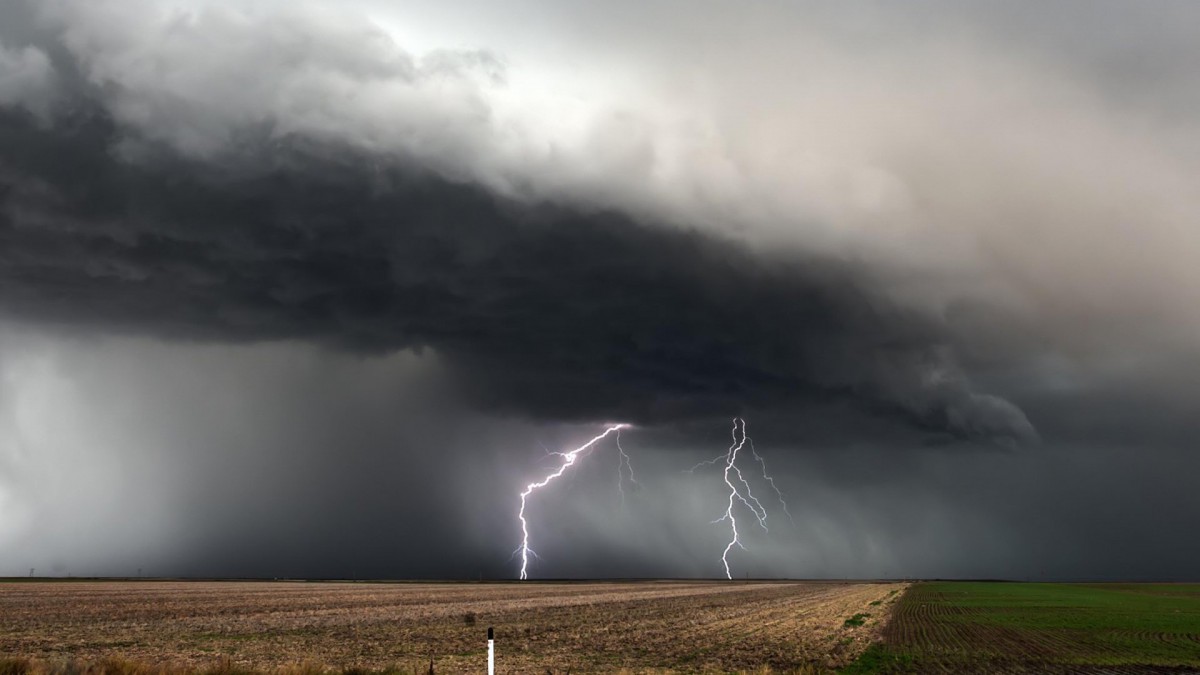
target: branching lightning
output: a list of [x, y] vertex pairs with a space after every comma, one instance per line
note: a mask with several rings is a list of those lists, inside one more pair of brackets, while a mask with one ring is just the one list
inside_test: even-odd
[[791, 523], [795, 524], [782, 493], [776, 485], [773, 477], [769, 475], [765, 461], [756, 451], [753, 440], [747, 438], [753, 457], [761, 464], [763, 478], [768, 482], [776, 494], [785, 514]]
[[[763, 480], [771, 486], [788, 518], [792, 518], [783, 494], [768, 471], [765, 460], [756, 450], [746, 431], [746, 421], [736, 416], [731, 432], [731, 444], [724, 454], [698, 463], [686, 471], [691, 474], [701, 467], [721, 464], [723, 468], [722, 476], [728, 491], [728, 499], [723, 515], [712, 522], [717, 523], [729, 521], [732, 536], [722, 552], [721, 559], [727, 578], [733, 579], [728, 556], [735, 547], [745, 550], [738, 527], [737, 516], [738, 503], [749, 509], [764, 532], [768, 531], [767, 520], [767, 509], [753, 493], [751, 484], [738, 464], [739, 455], [743, 456], [747, 445], [754, 461], [759, 464]], [[626, 479], [632, 485], [638, 485], [630, 457], [621, 445], [620, 432], [631, 425], [625, 424], [613, 424], [581, 446], [566, 452], [554, 452], [547, 450], [547, 456], [553, 455], [562, 459], [558, 467], [539, 481], [529, 483], [521, 494], [518, 516], [521, 526], [522, 540], [512, 557], [520, 556], [520, 580], [528, 579], [528, 564], [531, 556], [536, 558], [537, 554], [529, 545], [530, 538], [526, 510], [529, 496], [561, 476], [600, 441], [613, 435], [618, 455], [618, 490], [624, 503]]]
[[713, 465], [727, 459], [728, 453], [723, 453], [709, 460], [706, 460], [699, 462], [684, 472], [691, 474], [696, 470], [703, 466]]
[[[541, 480], [529, 484], [520, 496], [520, 507], [518, 515], [521, 524], [522, 536], [522, 543], [518, 549], [521, 559], [521, 564], [519, 578], [523, 580], [528, 579], [527, 572], [528, 559], [530, 555], [537, 555], [529, 547], [529, 537], [528, 526], [525, 514], [527, 499], [534, 491], [544, 487], [562, 475], [569, 468], [574, 465], [578, 458], [597, 443], [611, 434], [617, 433], [619, 446], [619, 431], [624, 428], [628, 428], [629, 424], [616, 424], [608, 427], [601, 433], [577, 448], [568, 452], [559, 452], [551, 453], [563, 458], [561, 465], [554, 471]], [[621, 450], [623, 464], [628, 463], [628, 456]], [[633, 481], [632, 465], [629, 464], [630, 481]]]
[[625, 494], [624, 488], [625, 474], [626, 468], [628, 472], [628, 480], [630, 484], [635, 486], [639, 485], [635, 477], [631, 461], [629, 456], [624, 450], [621, 445], [620, 438], [620, 430], [618, 429], [615, 435], [615, 443], [619, 454], [618, 473], [618, 481], [617, 485], [621, 498], [622, 505], [624, 504]]
[[782, 494], [767, 471], [765, 460], [754, 449], [753, 442], [746, 434], [746, 422], [741, 418], [734, 418], [731, 434], [733, 442], [725, 454], [700, 462], [686, 471], [690, 473], [703, 466], [716, 464], [724, 460], [723, 479], [729, 490], [727, 507], [723, 515], [712, 522], [716, 523], [729, 521], [733, 535], [723, 552], [721, 558], [727, 578], [732, 578], [728, 560], [729, 553], [735, 546], [745, 551], [738, 529], [735, 511], [736, 502], [740, 502], [751, 511], [764, 531], [768, 531], [766, 522], [767, 510], [752, 493], [750, 484], [741, 471], [737, 464], [738, 455], [748, 442], [752, 454], [762, 467], [763, 478], [773, 487], [790, 521], [791, 517]]

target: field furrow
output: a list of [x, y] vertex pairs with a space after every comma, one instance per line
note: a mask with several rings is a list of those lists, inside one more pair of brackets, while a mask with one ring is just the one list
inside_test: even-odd
[[[113, 656], [155, 663], [202, 667], [224, 659], [233, 665], [263, 669], [304, 663], [336, 668], [397, 666], [411, 671], [426, 670], [431, 657], [438, 673], [479, 672], [486, 650], [484, 635], [487, 625], [496, 627], [498, 672], [596, 672], [620, 669], [669, 668], [682, 672], [837, 665], [851, 660], [864, 648], [904, 586], [896, 584], [699, 582], [477, 584], [246, 582], [147, 582], [0, 583], [0, 653], [46, 660], [74, 659], [90, 661]], [[863, 627], [847, 628], [846, 619], [859, 613], [874, 615]]]
[[1105, 673], [1186, 673], [1200, 670], [1200, 584], [1063, 584], [940, 582], [915, 584], [899, 603], [875, 656], [881, 663], [873, 672], [936, 673], [1075, 673], [1086, 675]]

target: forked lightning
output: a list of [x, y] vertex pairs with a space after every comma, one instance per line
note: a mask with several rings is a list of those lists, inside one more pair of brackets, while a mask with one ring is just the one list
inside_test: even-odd
[[618, 429], [615, 436], [615, 442], [618, 452], [618, 481], [617, 485], [621, 498], [622, 505], [624, 504], [625, 494], [624, 488], [625, 476], [625, 470], [628, 469], [628, 480], [630, 484], [635, 486], [639, 485], [635, 477], [633, 467], [629, 456], [624, 450], [621, 445], [620, 434], [620, 430]]
[[715, 464], [724, 460], [724, 481], [729, 490], [728, 503], [724, 514], [713, 523], [728, 521], [731, 525], [732, 537], [722, 553], [721, 559], [727, 578], [732, 579], [728, 558], [729, 553], [735, 546], [745, 550], [740, 538], [735, 512], [735, 502], [740, 502], [751, 510], [762, 530], [767, 531], [767, 512], [759, 500], [752, 494], [750, 485], [737, 464], [738, 455], [749, 441], [752, 455], [762, 467], [763, 478], [773, 487], [790, 521], [791, 515], [782, 494], [776, 486], [773, 479], [767, 472], [765, 460], [754, 450], [753, 441], [748, 438], [745, 428], [746, 422], [741, 417], [733, 419], [732, 438], [731, 445], [725, 454], [697, 464], [687, 471], [693, 472], [702, 466]]
[[[619, 433], [621, 429], [628, 428], [629, 424], [615, 424], [606, 428], [603, 432], [577, 448], [568, 452], [560, 452], [552, 453], [560, 456], [563, 460], [559, 467], [540, 481], [530, 483], [520, 495], [520, 508], [518, 514], [522, 532], [522, 541], [518, 550], [521, 560], [519, 578], [523, 580], [528, 578], [527, 574], [528, 558], [530, 554], [536, 555], [529, 547], [529, 537], [528, 526], [525, 514], [527, 499], [534, 491], [544, 487], [562, 475], [569, 468], [574, 465], [578, 458], [597, 443], [611, 434], [617, 434], [618, 440], [618, 448], [622, 457], [621, 464], [627, 464], [629, 459], [619, 445]], [[629, 469], [630, 480], [633, 481], [632, 465], [628, 464]]]

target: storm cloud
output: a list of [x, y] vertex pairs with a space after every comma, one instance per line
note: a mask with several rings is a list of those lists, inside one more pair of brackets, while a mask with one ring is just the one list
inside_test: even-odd
[[[1002, 399], [972, 392], [945, 346], [949, 338], [937, 319], [903, 307], [874, 289], [860, 265], [823, 255], [756, 257], [735, 239], [640, 220], [610, 210], [514, 200], [421, 163], [423, 151], [445, 158], [454, 149], [387, 127], [400, 136], [389, 152], [375, 152], [298, 123], [314, 114], [309, 100], [342, 113], [336, 89], [326, 88], [253, 124], [238, 124], [255, 106], [235, 99], [266, 96], [230, 83], [227, 70], [211, 67], [199, 73], [235, 89], [222, 93], [195, 81], [155, 81], [150, 95], [121, 80], [93, 74], [89, 84], [59, 94], [66, 101], [49, 121], [29, 110], [5, 112], [4, 301], [9, 312], [35, 320], [81, 321], [175, 337], [239, 340], [310, 339], [341, 348], [373, 351], [431, 347], [464, 372], [480, 399], [551, 419], [627, 419], [640, 422], [777, 405], [827, 396], [854, 396], [880, 411], [907, 414], [920, 424], [962, 435], [1030, 440], [1036, 435], [1022, 413]], [[351, 47], [343, 33], [317, 32], [315, 47], [306, 39], [317, 24], [241, 24], [213, 9], [180, 29], [185, 63], [194, 36], [263, 35], [275, 61], [332, 71], [369, 90], [375, 77], [412, 95], [472, 109], [470, 92], [442, 92], [440, 83], [487, 59], [447, 55], [422, 63], [372, 44]], [[270, 72], [270, 60], [252, 81], [285, 93], [297, 89]], [[463, 120], [453, 115], [437, 124], [447, 143], [461, 142]], [[70, 62], [62, 70], [107, 73], [107, 58]], [[416, 130], [435, 126], [417, 102], [396, 109], [417, 115]], [[67, 29], [59, 54], [91, 44]], [[185, 98], [203, 90], [212, 110], [190, 106]]]
[[[920, 3], [903, 12], [872, 3], [837, 11], [812, 6], [614, 5], [601, 14], [585, 3], [525, 6], [535, 18], [521, 21], [481, 5], [469, 16], [403, 12], [377, 3], [56, 2], [6, 4], [0, 24], [0, 310], [8, 325], [10, 401], [22, 401], [55, 371], [97, 396], [106, 378], [127, 383], [116, 399], [159, 411], [132, 447], [181, 447], [149, 463], [147, 504], [175, 505], [180, 513], [147, 523], [153, 542], [199, 498], [171, 475], [187, 466], [199, 486], [221, 485], [224, 466], [245, 464], [229, 509], [278, 509], [240, 527], [218, 513], [191, 522], [192, 545], [170, 544], [171, 568], [191, 573], [270, 574], [280, 551], [307, 539], [324, 542], [290, 573], [349, 574], [337, 553], [347, 520], [389, 515], [388, 498], [353, 497], [368, 474], [455, 475], [455, 481], [413, 487], [403, 504], [445, 524], [441, 559], [375, 565], [362, 574], [451, 574], [493, 573], [500, 522], [466, 515], [512, 493], [539, 435], [567, 440], [585, 423], [635, 422], [658, 473], [724, 442], [725, 419], [744, 413], [800, 489], [811, 518], [759, 560], [761, 574], [999, 573], [1029, 565], [1028, 541], [1098, 545], [1062, 535], [1089, 530], [1084, 508], [1025, 531], [1014, 524], [1053, 504], [1075, 466], [1102, 466], [1078, 493], [1095, 505], [1115, 474], [1154, 476], [1153, 463], [1191, 465], [1200, 287], [1197, 128], [1184, 111], [1200, 88], [1191, 71], [1165, 68], [1195, 51], [1173, 20], [1106, 6], [1087, 19], [1096, 44], [1057, 40], [1068, 28], [1032, 13]], [[683, 479], [663, 478], [659, 492], [635, 496], [654, 517], [632, 525], [620, 513], [563, 503], [561, 569], [574, 574], [705, 574], [706, 519], [665, 549], [654, 537], [703, 503]], [[16, 513], [49, 503], [28, 451], [39, 435], [12, 403], [0, 503]], [[211, 378], [215, 398], [253, 376], [244, 408], [212, 409], [157, 373], [174, 363], [187, 381]], [[1178, 575], [1184, 555], [1153, 569], [1114, 558], [1110, 575]], [[1170, 480], [1158, 500], [1186, 522], [1196, 508]], [[1091, 574], [1073, 548], [1047, 554], [1069, 562], [1033, 574]], [[211, 528], [218, 553], [184, 564]], [[332, 505], [305, 507], [306, 487], [331, 494]], [[226, 447], [211, 464], [185, 448]], [[1028, 506], [1010, 507], [1004, 491], [1029, 492]], [[254, 547], [267, 530], [293, 543]], [[939, 513], [921, 525], [888, 514]], [[1128, 452], [1155, 458], [1135, 471]], [[39, 362], [37, 334], [55, 355]], [[581, 492], [612, 487], [595, 475]]]

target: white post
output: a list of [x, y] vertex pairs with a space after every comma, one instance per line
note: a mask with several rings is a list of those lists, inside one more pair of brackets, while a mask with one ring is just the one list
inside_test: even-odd
[[488, 675], [494, 675], [494, 636], [493, 627], [488, 627]]

